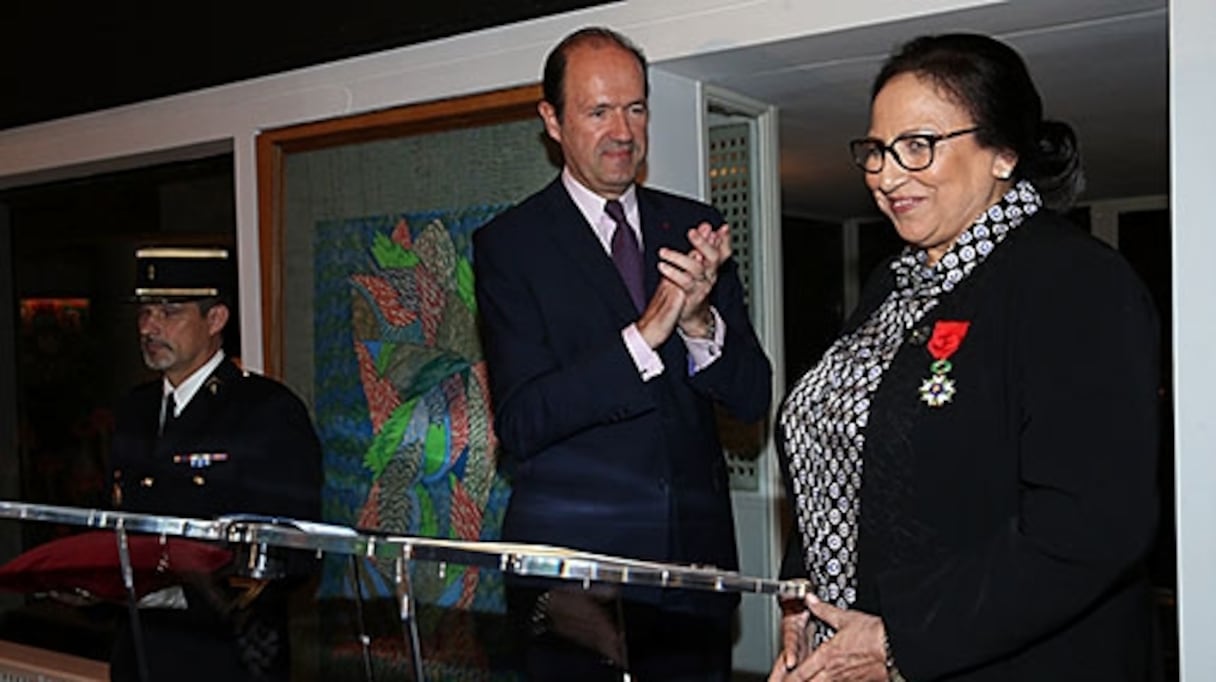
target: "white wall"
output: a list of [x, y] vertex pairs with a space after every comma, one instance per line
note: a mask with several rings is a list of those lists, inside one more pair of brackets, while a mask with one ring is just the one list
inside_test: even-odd
[[1185, 682], [1206, 682], [1216, 679], [1216, 538], [1213, 527], [1216, 516], [1216, 412], [1212, 404], [1212, 387], [1216, 385], [1216, 302], [1216, 270], [1210, 263], [1216, 252], [1216, 205], [1210, 200], [1216, 180], [1216, 135], [1211, 134], [1216, 115], [1216, 91], [1213, 87], [1212, 67], [1216, 62], [1216, 43], [1211, 39], [1216, 22], [1216, 4], [1208, 0], [1171, 0], [1170, 11], [1171, 198], [1173, 222], [1174, 357], [1176, 470], [1181, 678]]
[[699, 82], [652, 67], [649, 73], [651, 92], [649, 103], [651, 112], [648, 160], [646, 174], [646, 185], [705, 200], [708, 194], [708, 178], [706, 172], [706, 131], [705, 114], [701, 96], [702, 87]]

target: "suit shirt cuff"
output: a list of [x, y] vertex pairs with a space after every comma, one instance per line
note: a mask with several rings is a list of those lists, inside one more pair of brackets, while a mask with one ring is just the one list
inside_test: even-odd
[[631, 324], [621, 330], [621, 336], [642, 380], [647, 382], [663, 373], [665, 367], [660, 356], [646, 342], [635, 324]]
[[688, 370], [690, 376], [695, 374], [711, 365], [721, 356], [725, 335], [725, 323], [716, 309], [711, 305], [710, 311], [714, 319], [713, 332], [711, 338], [698, 338], [685, 335], [682, 331], [679, 332], [688, 350]]

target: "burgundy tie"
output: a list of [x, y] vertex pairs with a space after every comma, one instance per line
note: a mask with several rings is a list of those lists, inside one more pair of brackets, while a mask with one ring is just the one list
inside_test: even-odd
[[607, 200], [604, 211], [617, 224], [611, 242], [612, 259], [623, 280], [638, 311], [642, 311], [645, 307], [643, 279], [643, 264], [638, 241], [625, 215], [623, 207], [617, 199]]

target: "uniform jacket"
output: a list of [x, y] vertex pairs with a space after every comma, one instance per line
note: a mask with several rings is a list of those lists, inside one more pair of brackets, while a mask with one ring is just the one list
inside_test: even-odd
[[113, 478], [118, 508], [125, 511], [207, 518], [225, 514], [250, 513], [319, 521], [320, 512], [321, 451], [307, 411], [299, 399], [284, 386], [260, 375], [242, 371], [229, 359], [219, 365], [176, 419], [167, 423], [163, 437], [158, 435], [163, 386], [160, 379], [136, 387], [118, 407], [112, 450]]
[[[613, 263], [559, 180], [475, 232], [476, 293], [482, 319], [498, 435], [511, 469], [513, 492], [504, 523], [505, 540], [546, 543], [627, 557], [708, 564], [732, 570], [737, 564], [726, 468], [715, 426], [714, 403], [747, 422], [765, 417], [770, 402], [771, 369], [752, 329], [733, 261], [723, 264], [711, 301], [725, 321], [726, 335], [721, 357], [690, 378], [686, 347], [677, 333], [658, 349], [666, 369], [660, 376], [643, 383], [619, 332], [640, 317]], [[647, 300], [658, 286], [657, 253], [661, 246], [688, 252], [687, 230], [704, 221], [720, 226], [722, 216], [704, 204], [639, 186], [637, 192], [643, 239]]]
[[[240, 370], [230, 359], [219, 365], [177, 417], [166, 423], [163, 435], [158, 436], [162, 391], [162, 379], [136, 387], [118, 407], [112, 453], [115, 507], [123, 511], [207, 519], [230, 514], [252, 514], [319, 521], [322, 454], [305, 405], [283, 385], [262, 376]], [[272, 580], [248, 609], [230, 613], [224, 605], [234, 595], [221, 574], [208, 587], [189, 582], [183, 586], [189, 608], [140, 610], [151, 680], [288, 680], [289, 671], [287, 598], [303, 574], [316, 566], [304, 553], [272, 554], [284, 558], [290, 580]], [[112, 680], [138, 680], [131, 628], [124, 624], [118, 633], [111, 665]]]
[[[1142, 559], [1153, 542], [1157, 513], [1158, 324], [1149, 294], [1119, 254], [1045, 210], [1018, 227], [990, 258], [909, 332], [873, 398], [865, 444], [858, 561], [858, 609], [882, 615], [899, 668], [910, 681], [1143, 681], [1150, 675], [1152, 615]], [[950, 363], [957, 391], [950, 403], [930, 408], [917, 392], [933, 360], [925, 345], [937, 320], [969, 321], [971, 326]], [[856, 328], [883, 300], [895, 285], [886, 266], [868, 284], [859, 307], [845, 327]]]

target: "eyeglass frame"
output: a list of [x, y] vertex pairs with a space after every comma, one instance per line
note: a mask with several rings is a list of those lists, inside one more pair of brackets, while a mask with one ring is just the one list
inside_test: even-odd
[[[850, 154], [855, 165], [868, 174], [876, 174], [881, 172], [885, 167], [886, 156], [889, 154], [901, 168], [909, 172], [915, 172], [927, 169], [932, 165], [936, 158], [936, 145], [941, 142], [972, 133], [980, 131], [983, 126], [973, 126], [942, 134], [928, 133], [905, 133], [894, 138], [890, 144], [885, 144], [877, 138], [869, 137], [853, 139], [849, 142]], [[922, 139], [928, 144], [929, 152], [928, 160], [925, 164], [912, 168], [906, 164], [895, 149], [896, 144], [911, 139]], [[877, 169], [869, 170], [858, 157], [854, 147], [861, 144], [874, 144], [882, 153], [880, 157], [881, 163]]]

